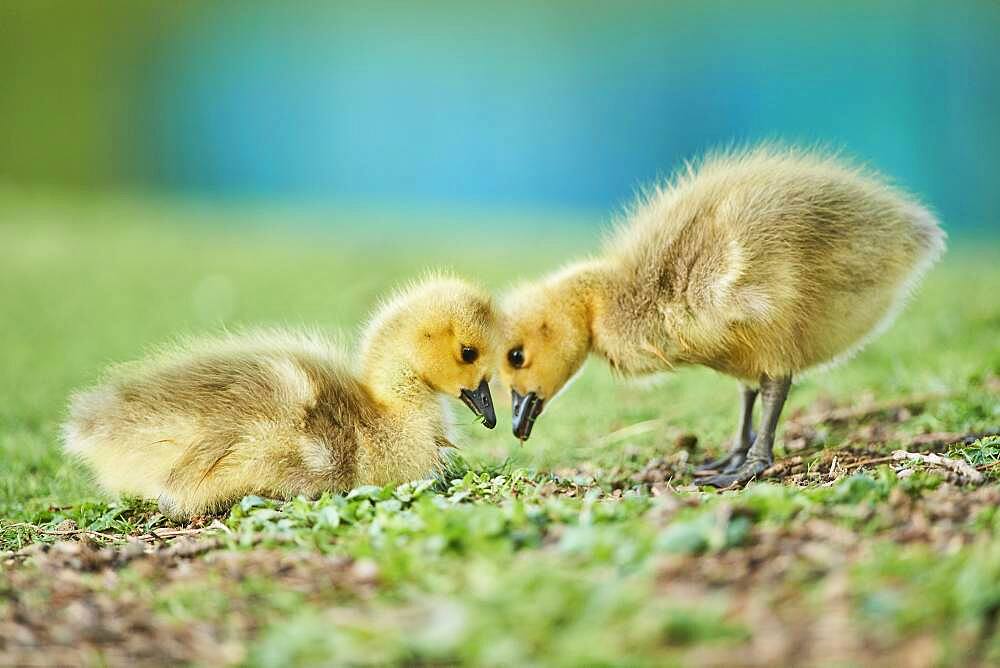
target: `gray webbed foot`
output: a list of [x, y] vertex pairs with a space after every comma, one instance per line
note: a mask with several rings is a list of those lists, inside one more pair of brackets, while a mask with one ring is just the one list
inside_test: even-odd
[[771, 466], [771, 462], [759, 459], [752, 459], [745, 462], [737, 469], [731, 472], [727, 472], [697, 481], [699, 485], [713, 486], [719, 488], [727, 488], [734, 485], [744, 485], [757, 477]]
[[756, 438], [756, 434], [751, 431], [747, 440], [741, 443], [737, 443], [726, 455], [720, 458], [706, 462], [698, 466], [695, 470], [695, 476], [709, 475], [721, 472], [724, 473], [731, 473], [736, 471], [745, 463], [747, 456], [747, 452]]
[[762, 397], [763, 407], [761, 423], [757, 434], [753, 434], [750, 418], [753, 402], [758, 392], [744, 387], [743, 413], [739, 441], [742, 445], [753, 443], [747, 447], [741, 447], [732, 451], [726, 458], [702, 467], [699, 471], [707, 471], [710, 465], [721, 464], [726, 465], [720, 474], [696, 480], [698, 484], [724, 488], [737, 484], [743, 485], [761, 475], [773, 462], [773, 446], [776, 426], [791, 383], [790, 377], [772, 378], [762, 375], [760, 393]]
[[720, 458], [706, 462], [698, 466], [695, 470], [695, 476], [709, 475], [721, 472], [727, 472], [738, 469], [744, 463], [746, 458], [745, 451], [735, 450]]

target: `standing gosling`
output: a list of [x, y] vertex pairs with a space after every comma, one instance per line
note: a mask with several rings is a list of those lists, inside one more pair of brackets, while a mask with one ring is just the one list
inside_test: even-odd
[[447, 408], [439, 396], [459, 397], [492, 429], [496, 420], [488, 383], [499, 349], [497, 318], [489, 295], [457, 279], [435, 278], [401, 291], [377, 310], [363, 334], [357, 370], [342, 351], [317, 334], [273, 331], [198, 341], [114, 370], [103, 384], [74, 396], [64, 431], [65, 448], [88, 462], [106, 490], [157, 499], [164, 514], [175, 519], [221, 510], [246, 494], [283, 498], [346, 490], [361, 484], [383, 485], [427, 477], [442, 466], [442, 448], [449, 447]]
[[[621, 374], [644, 374], [692, 364], [704, 365], [741, 380], [741, 423], [730, 454], [701, 468], [700, 473], [719, 473], [703, 483], [722, 487], [749, 481], [771, 465], [775, 429], [794, 373], [844, 359], [888, 326], [919, 279], [943, 251], [945, 236], [931, 212], [879, 177], [819, 153], [766, 147], [709, 156], [641, 199], [607, 242], [601, 257], [571, 265], [544, 280], [515, 289], [504, 304], [508, 319], [502, 376], [512, 389], [515, 436], [525, 441], [542, 409], [579, 369], [590, 351], [600, 354]], [[755, 435], [751, 413], [759, 392], [763, 405], [762, 424]]]

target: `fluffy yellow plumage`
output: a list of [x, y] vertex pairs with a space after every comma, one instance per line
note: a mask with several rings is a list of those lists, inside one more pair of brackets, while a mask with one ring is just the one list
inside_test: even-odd
[[[690, 364], [704, 365], [744, 381], [744, 420], [733, 454], [713, 464], [730, 470], [708, 482], [723, 484], [747, 480], [770, 464], [773, 429], [792, 374], [844, 359], [889, 324], [920, 277], [943, 252], [944, 234], [930, 211], [879, 177], [821, 153], [766, 146], [711, 155], [642, 198], [620, 223], [599, 257], [572, 265], [543, 280], [515, 289], [506, 299], [508, 359], [501, 372], [515, 393], [515, 434], [525, 439], [544, 402], [559, 392], [593, 350], [623, 374], [642, 374]], [[764, 391], [763, 431], [756, 449], [749, 419], [758, 386]]]
[[496, 316], [489, 295], [457, 279], [437, 276], [405, 289], [380, 306], [365, 330], [356, 366], [340, 348], [316, 333], [269, 331], [189, 342], [140, 362], [116, 367], [103, 384], [74, 396], [64, 432], [65, 447], [91, 465], [101, 485], [110, 491], [157, 499], [165, 513], [177, 518], [217, 510], [249, 493], [283, 498], [344, 490], [363, 483], [381, 485], [426, 477], [439, 467], [450, 427], [441, 396], [461, 398], [492, 426], [496, 422], [487, 384], [498, 348]]

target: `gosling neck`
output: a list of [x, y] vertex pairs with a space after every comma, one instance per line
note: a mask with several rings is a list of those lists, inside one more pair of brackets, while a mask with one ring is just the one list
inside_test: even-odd
[[375, 400], [387, 410], [405, 409], [426, 404], [433, 401], [435, 392], [408, 360], [397, 352], [408, 348], [393, 341], [394, 337], [383, 337], [375, 336], [363, 351], [361, 375], [363, 381]]
[[601, 321], [610, 301], [614, 279], [614, 273], [607, 261], [597, 260], [585, 260], [569, 266], [557, 273], [550, 279], [557, 294], [562, 308], [584, 329], [590, 351], [601, 353]]
[[589, 352], [596, 354], [605, 359], [616, 373], [627, 375], [638, 375], [671, 369], [684, 362], [672, 342], [675, 338], [669, 324], [649, 315], [650, 304], [643, 295], [630, 288], [620, 277], [622, 273], [612, 260], [592, 260], [570, 266], [554, 278], [559, 286], [559, 296], [566, 309], [585, 324]]

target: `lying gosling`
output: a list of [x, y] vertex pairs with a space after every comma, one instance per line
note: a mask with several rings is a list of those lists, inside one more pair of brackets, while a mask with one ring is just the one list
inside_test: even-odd
[[[721, 487], [749, 481], [771, 465], [775, 429], [794, 373], [843, 360], [888, 326], [919, 279], [943, 251], [945, 236], [931, 212], [877, 176], [820, 153], [764, 147], [709, 156], [640, 200], [608, 241], [600, 257], [574, 264], [538, 282], [515, 289], [504, 304], [508, 320], [502, 376], [512, 389], [515, 436], [525, 441], [538, 414], [580, 368], [591, 350], [602, 356], [622, 375], [644, 374], [694, 364], [706, 366], [741, 380], [741, 419], [734, 445], [728, 455], [701, 468], [700, 473], [715, 474], [703, 483]], [[755, 435], [751, 414], [759, 393], [763, 401], [762, 422]]]
[[361, 484], [386, 485], [430, 476], [442, 465], [442, 449], [450, 447], [447, 409], [440, 395], [460, 398], [491, 429], [497, 423], [488, 383], [499, 349], [497, 318], [489, 295], [456, 279], [436, 278], [403, 290], [377, 310], [364, 331], [356, 370], [346, 354], [319, 335], [277, 330], [189, 343], [144, 361], [114, 369], [104, 384], [73, 396], [64, 433], [65, 449], [87, 461], [106, 490], [158, 500], [162, 512], [175, 520], [223, 509], [249, 493], [279, 498], [346, 490]]

